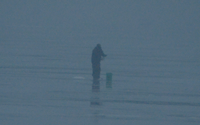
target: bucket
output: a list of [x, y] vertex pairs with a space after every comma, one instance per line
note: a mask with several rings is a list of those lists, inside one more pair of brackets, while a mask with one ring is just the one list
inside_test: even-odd
[[106, 73], [106, 81], [112, 81], [112, 73]]

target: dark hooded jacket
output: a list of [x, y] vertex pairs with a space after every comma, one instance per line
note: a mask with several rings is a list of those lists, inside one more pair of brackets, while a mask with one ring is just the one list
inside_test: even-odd
[[92, 53], [92, 57], [91, 61], [93, 65], [100, 64], [101, 58], [106, 56], [102, 50], [100, 45], [98, 45], [93, 49]]

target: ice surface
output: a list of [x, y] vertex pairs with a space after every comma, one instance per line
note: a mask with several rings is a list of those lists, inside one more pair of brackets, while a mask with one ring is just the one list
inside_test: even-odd
[[[180, 124], [198, 124], [200, 121], [200, 115], [199, 111], [200, 105], [199, 80], [199, 59], [194, 58], [189, 55], [184, 55], [184, 47], [176, 47], [176, 49], [171, 49], [170, 46], [139, 46], [133, 43], [133, 47], [119, 44], [116, 48], [109, 49], [109, 45], [102, 43], [102, 48], [108, 56], [101, 64], [102, 69], [101, 80], [97, 83], [93, 82], [91, 74], [91, 66], [90, 59], [92, 47], [81, 46], [71, 43], [71, 46], [67, 46], [67, 42], [61, 42], [53, 41], [47, 43], [55, 47], [48, 47], [49, 45], [37, 48], [37, 41], [20, 43], [15, 44], [12, 40], [1, 46], [1, 59], [0, 108], [0, 123], [5, 125], [20, 124], [39, 124], [43, 125], [46, 124], [50, 125], [59, 124], [117, 124]], [[106, 72], [113, 72], [113, 82], [106, 82]], [[182, 50], [182, 52], [177, 52], [177, 50]], [[131, 41], [122, 41], [126, 43]], [[88, 45], [93, 43], [88, 42]], [[15, 49], [10, 49], [14, 46]]]
[[[200, 125], [200, 119], [200, 40], [199, 21], [200, 5], [199, 0], [180, 0], [182, 1], [164, 0], [157, 1], [149, 0], [101, 0], [97, 1], [81, 0], [77, 1], [73, 0], [65, 0], [61, 1], [51, 0], [48, 1], [36, 0], [29, 1], [25, 0], [17, 1], [1, 0], [0, 9], [0, 117], [0, 125]], [[101, 78], [99, 82], [92, 81], [91, 52], [98, 42], [101, 44], [104, 53], [108, 55], [101, 63]], [[112, 81], [106, 81], [106, 73], [113, 73]]]

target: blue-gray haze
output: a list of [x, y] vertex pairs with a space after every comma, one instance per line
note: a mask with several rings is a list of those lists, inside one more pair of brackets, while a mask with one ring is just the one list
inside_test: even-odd
[[[72, 124], [131, 124], [144, 124], [153, 125], [158, 124], [175, 125], [179, 124], [184, 125], [198, 125], [200, 122], [200, 83], [200, 22], [200, 0], [47, 0], [0, 0], [0, 124], [4, 125], [39, 124], [57, 125]], [[101, 78], [100, 82], [96, 84], [92, 82], [91, 52], [97, 43], [101, 43], [104, 53], [108, 55], [101, 63]], [[106, 73], [113, 73], [112, 82], [106, 81]]]

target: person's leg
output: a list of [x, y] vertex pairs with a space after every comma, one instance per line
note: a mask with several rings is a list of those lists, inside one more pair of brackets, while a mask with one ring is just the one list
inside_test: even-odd
[[92, 65], [93, 71], [93, 75], [92, 73], [93, 79], [99, 79], [100, 77], [100, 64], [95, 64], [97, 65]]
[[97, 79], [98, 75], [97, 71], [99, 70], [97, 68], [99, 67], [96, 65], [92, 65], [93, 71], [93, 75], [92, 73], [93, 79]]
[[97, 79], [101, 78], [100, 77], [100, 70], [101, 72], [100, 63], [97, 67], [97, 71], [96, 69], [97, 75]]
[[95, 69], [94, 65], [92, 65], [92, 75], [94, 78], [94, 73]]

